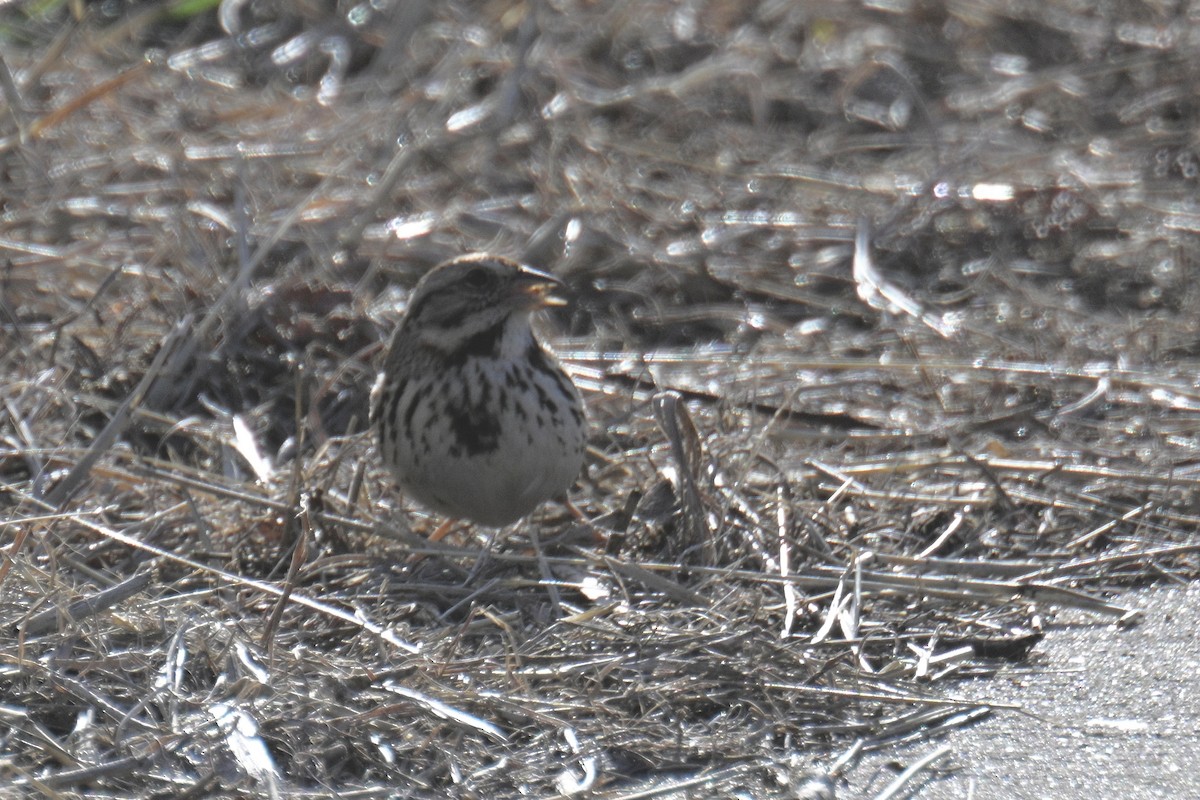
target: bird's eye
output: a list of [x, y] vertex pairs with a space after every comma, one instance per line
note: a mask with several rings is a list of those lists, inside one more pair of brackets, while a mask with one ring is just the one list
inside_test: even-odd
[[488, 270], [482, 267], [477, 267], [470, 270], [463, 276], [462, 281], [466, 287], [477, 290], [484, 290], [490, 288], [493, 282], [493, 276]]

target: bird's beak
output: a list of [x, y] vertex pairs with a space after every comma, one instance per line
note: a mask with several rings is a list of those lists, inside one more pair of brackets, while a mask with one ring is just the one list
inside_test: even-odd
[[567, 288], [560, 280], [550, 274], [522, 266], [521, 272], [514, 282], [510, 293], [515, 302], [530, 309], [567, 305], [568, 301], [565, 296]]

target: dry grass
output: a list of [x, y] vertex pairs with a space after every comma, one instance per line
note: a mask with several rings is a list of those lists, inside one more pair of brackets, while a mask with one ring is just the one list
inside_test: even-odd
[[[768, 2], [414, 2], [351, 23], [358, 10], [261, 3], [239, 11], [240, 38], [219, 30], [214, 12], [176, 19], [155, 3], [69, 24], [65, 8], [34, 19], [32, 2], [0, 10], [0, 52], [11, 77], [0, 105], [0, 506], [0, 621], [12, 635], [0, 649], [0, 780], [46, 796], [542, 796], [588, 790], [596, 796], [797, 796], [815, 760], [836, 784], [859, 750], [930, 737], [987, 712], [955, 701], [952, 682], [1028, 656], [1056, 607], [1077, 606], [1122, 619], [1110, 588], [1197, 575], [1197, 292], [1196, 10], [1150, 3], [1015, 2], [852, 4]], [[432, 547], [417, 534], [435, 524], [392, 491], [361, 428], [380, 341], [420, 272], [449, 255], [482, 248], [516, 256], [565, 277], [579, 295], [554, 339], [586, 392], [593, 428], [590, 468], [573, 495], [590, 526], [549, 507], [480, 553], [483, 532], [465, 532], [460, 547]], [[861, 219], [873, 221], [868, 251], [854, 240]], [[539, 559], [527, 547], [533, 525], [547, 547]]]

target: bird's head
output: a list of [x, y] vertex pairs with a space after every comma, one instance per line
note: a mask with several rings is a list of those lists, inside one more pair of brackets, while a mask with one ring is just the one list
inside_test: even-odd
[[421, 279], [413, 291], [402, 326], [424, 344], [452, 353], [471, 341], [478, 347], [489, 337], [498, 343], [506, 330], [514, 324], [528, 331], [528, 316], [538, 308], [565, 305], [564, 284], [552, 275], [527, 267], [507, 258], [486, 254], [472, 254], [453, 259], [434, 268]]

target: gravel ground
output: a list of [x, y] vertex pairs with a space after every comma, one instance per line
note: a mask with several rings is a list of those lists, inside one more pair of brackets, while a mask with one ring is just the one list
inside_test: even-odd
[[[1119, 797], [1131, 800], [1189, 800], [1196, 797], [1200, 760], [1200, 709], [1193, 686], [1200, 659], [1200, 608], [1196, 586], [1135, 590], [1121, 599], [1144, 613], [1145, 622], [1129, 629], [1100, 623], [1084, 614], [1056, 614], [1047, 637], [1027, 663], [1003, 670], [991, 679], [952, 686], [951, 694], [978, 702], [1020, 706], [1020, 711], [998, 710], [986, 721], [947, 736], [951, 755], [928, 775], [916, 796], [930, 800], [994, 799], [1025, 800], [1081, 800], [1100, 797]], [[868, 796], [894, 773], [885, 768], [870, 789], [865, 785], [874, 768], [906, 764], [933, 748], [928, 743], [864, 761], [850, 782], [850, 796]]]

